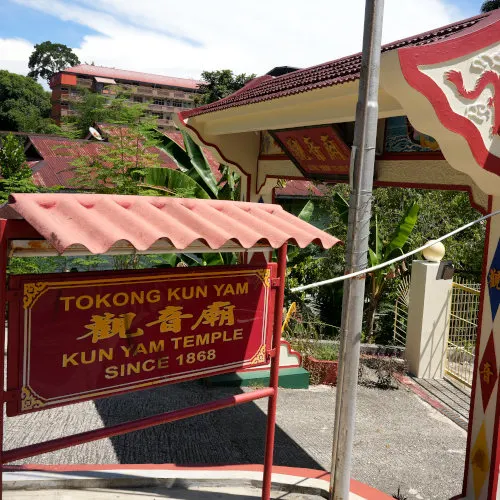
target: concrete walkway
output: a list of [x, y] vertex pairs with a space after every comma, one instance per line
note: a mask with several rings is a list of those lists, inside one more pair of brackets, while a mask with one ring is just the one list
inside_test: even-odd
[[[352, 477], [393, 496], [399, 488], [409, 498], [442, 500], [460, 493], [462, 480], [467, 435], [462, 429], [425, 403], [408, 389], [384, 390], [360, 386], [358, 393], [358, 405]], [[23, 463], [60, 464], [113, 464], [174, 463], [180, 465], [203, 464], [253, 464], [263, 462], [267, 401], [264, 400], [185, 420], [28, 459]], [[5, 426], [5, 445], [7, 449], [117, 423], [220, 398], [242, 390], [225, 388], [206, 388], [198, 383], [186, 383], [65, 407], [7, 419]], [[280, 390], [277, 421], [275, 465], [330, 470], [335, 398], [335, 388], [317, 386], [307, 390]]]
[[[122, 499], [126, 498], [137, 499], [146, 497], [184, 499], [222, 500], [241, 499], [261, 497], [262, 469], [261, 465], [184, 468], [170, 466], [137, 465], [130, 466], [101, 467], [97, 466], [31, 466], [29, 471], [25, 469], [4, 473], [4, 498], [17, 500], [45, 498], [109, 499], [113, 498]], [[274, 467], [272, 477], [272, 489], [271, 498], [294, 500], [304, 499], [311, 500], [328, 497], [329, 485], [329, 474], [319, 471], [281, 467]], [[392, 498], [372, 488], [352, 480], [349, 500], [388, 500]]]
[[435, 408], [465, 430], [467, 430], [469, 417], [471, 390], [465, 387], [461, 388], [446, 379], [429, 380], [425, 379], [413, 379], [432, 398], [436, 401]]

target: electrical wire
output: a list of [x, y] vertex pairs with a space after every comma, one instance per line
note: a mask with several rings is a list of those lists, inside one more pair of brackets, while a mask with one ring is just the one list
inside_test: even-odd
[[292, 288], [290, 292], [297, 292], [330, 284], [348, 279], [351, 279], [389, 266], [419, 252], [460, 232], [472, 226], [496, 215], [500, 214], [500, 210], [497, 210], [486, 215], [476, 220], [462, 226], [434, 240], [429, 242], [424, 245], [405, 254], [372, 267], [360, 270], [346, 275], [340, 276], [326, 280], [312, 283]]

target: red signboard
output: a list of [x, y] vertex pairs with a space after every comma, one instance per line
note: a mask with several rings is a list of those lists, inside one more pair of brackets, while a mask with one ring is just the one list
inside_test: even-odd
[[29, 276], [10, 276], [9, 288], [8, 391], [14, 395], [7, 405], [8, 416], [189, 379], [193, 379], [268, 363], [275, 295], [271, 282], [276, 275], [276, 264], [270, 264], [266, 267], [236, 266], [125, 272], [75, 273]]
[[346, 179], [349, 173], [350, 157], [350, 149], [331, 125], [303, 128], [269, 131], [285, 151], [290, 158], [303, 173], [305, 177], [324, 179]]

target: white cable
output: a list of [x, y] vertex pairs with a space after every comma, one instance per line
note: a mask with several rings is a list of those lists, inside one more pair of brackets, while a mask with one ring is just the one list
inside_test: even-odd
[[500, 214], [500, 210], [497, 210], [463, 226], [460, 227], [420, 247], [405, 254], [388, 261], [372, 267], [364, 269], [345, 275], [322, 281], [296, 287], [291, 289], [291, 292], [297, 292], [341, 281], [384, 268], [415, 254], [431, 246], [436, 243], [444, 240], [482, 221], [494, 216]]

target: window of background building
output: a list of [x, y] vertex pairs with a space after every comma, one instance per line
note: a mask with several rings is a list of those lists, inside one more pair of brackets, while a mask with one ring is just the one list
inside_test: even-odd
[[156, 98], [153, 100], [153, 104], [158, 105], [163, 105], [161, 106], [165, 105], [165, 100], [163, 99]]
[[182, 107], [183, 101], [178, 100], [174, 100], [173, 102], [173, 106], [178, 107]]
[[133, 96], [133, 102], [141, 103], [143, 102], [143, 98], [140, 96]]

